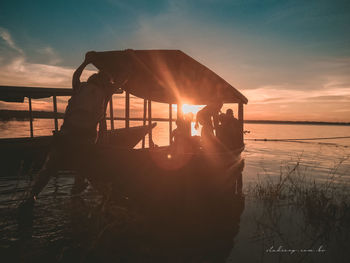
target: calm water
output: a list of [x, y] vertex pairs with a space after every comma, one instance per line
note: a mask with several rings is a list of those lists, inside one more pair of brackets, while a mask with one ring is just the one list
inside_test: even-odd
[[[327, 181], [332, 175], [338, 185], [350, 185], [350, 139], [344, 139], [290, 142], [280, 141], [255, 141], [251, 139], [290, 139], [324, 137], [350, 136], [350, 126], [287, 125], [265, 124], [246, 124], [244, 129], [250, 131], [245, 137], [246, 148], [243, 154], [245, 161], [245, 167], [243, 173], [243, 188], [245, 189], [266, 177], [276, 178], [287, 169], [294, 166], [299, 162], [300, 172], [320, 183]], [[50, 244], [62, 244], [71, 245], [69, 237], [70, 218], [66, 207], [70, 205], [70, 190], [73, 181], [71, 176], [63, 174], [52, 180], [39, 199], [37, 203], [30, 234], [24, 238], [18, 230], [17, 223], [12, 217], [15, 212], [12, 208], [18, 198], [20, 191], [26, 188], [29, 179], [23, 178], [19, 180], [1, 175], [0, 180], [0, 209], [3, 220], [0, 224], [1, 250], [5, 249], [14, 253], [19, 249], [23, 252], [23, 258], [27, 255], [35, 257], [42, 256], [43, 251], [52, 251]], [[304, 257], [300, 254], [295, 256], [265, 253], [272, 243], [277, 249], [282, 243], [281, 231], [289, 241], [283, 245], [289, 244], [289, 248], [318, 248], [322, 246], [326, 247], [327, 252], [310, 254], [305, 262], [314, 262], [318, 261], [327, 262], [340, 252], [349, 251], [331, 239], [327, 242], [316, 242], [303, 235], [310, 234], [308, 229], [297, 229], [301, 216], [298, 212], [292, 211], [287, 207], [281, 208], [282, 214], [281, 224], [285, 228], [273, 236], [266, 237], [266, 233], [260, 229], [257, 223], [262, 214], [260, 204], [253, 200], [247, 199], [238, 226], [239, 232], [233, 236], [232, 247], [226, 257], [227, 262], [235, 262], [237, 258], [246, 262], [296, 262]], [[29, 126], [27, 122], [15, 121], [0, 122], [0, 137], [27, 137], [29, 133]], [[159, 122], [153, 133], [154, 142], [159, 145], [167, 145], [169, 140], [168, 124]], [[53, 129], [53, 120], [34, 120], [34, 135], [49, 135]], [[84, 195], [84, 199], [92, 203], [100, 197], [90, 188]], [[347, 255], [337, 258], [336, 262], [347, 262]], [[115, 126], [122, 127], [124, 122], [118, 121]], [[141, 122], [132, 122], [131, 125], [141, 125]], [[13, 193], [13, 189], [17, 189], [17, 193]], [[28, 246], [25, 250], [22, 246]]]
[[[335, 172], [339, 181], [346, 183], [350, 183], [350, 138], [291, 142], [279, 141], [255, 141], [252, 139], [293, 139], [312, 138], [339, 137], [350, 136], [350, 126], [301, 125], [263, 124], [245, 124], [245, 130], [251, 131], [245, 135], [245, 139], [246, 148], [243, 154], [246, 161], [246, 166], [244, 172], [244, 180], [249, 183], [253, 182], [257, 179], [257, 175], [266, 175], [275, 176], [280, 174], [282, 168], [291, 165], [296, 164], [299, 160], [303, 168], [306, 169], [309, 176], [313, 176], [318, 180], [324, 180], [333, 169], [337, 168]], [[27, 137], [29, 133], [29, 126], [28, 122], [18, 121], [10, 121], [8, 122], [0, 122], [0, 138], [23, 137]], [[169, 127], [168, 123], [162, 122], [158, 122], [157, 126], [153, 131], [153, 140], [158, 146], [168, 145], [169, 141]], [[34, 136], [46, 135], [50, 135], [54, 127], [53, 120], [34, 120]], [[115, 127], [124, 127], [124, 121], [115, 121]], [[130, 122], [131, 126], [142, 125], [142, 122]], [[172, 128], [176, 128], [175, 123]], [[199, 132], [194, 132], [194, 134], [199, 134]]]

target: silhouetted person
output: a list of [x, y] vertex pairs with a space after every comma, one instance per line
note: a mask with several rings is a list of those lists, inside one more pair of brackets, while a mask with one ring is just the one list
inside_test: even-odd
[[188, 112], [190, 113], [187, 113], [183, 115], [184, 125], [184, 130], [186, 137], [191, 137], [192, 133], [191, 135], [191, 123], [193, 120], [194, 116], [192, 112]]
[[173, 141], [174, 144], [178, 144], [181, 140], [183, 138], [186, 136], [186, 132], [184, 120], [180, 118], [175, 121], [177, 127], [172, 131], [171, 137]]
[[226, 122], [226, 114], [222, 113], [220, 113], [218, 117], [218, 120], [219, 124], [216, 130], [216, 135], [219, 140], [223, 143], [225, 143], [225, 127], [227, 127]]
[[95, 52], [89, 52], [85, 54], [85, 59], [73, 74], [72, 82], [73, 94], [69, 101], [65, 112], [64, 121], [59, 132], [54, 135], [54, 142], [43, 166], [39, 172], [33, 186], [26, 204], [34, 201], [36, 197], [47, 184], [51, 177], [57, 173], [59, 168], [62, 163], [70, 162], [78, 171], [75, 185], [72, 190], [80, 190], [75, 188], [84, 187], [83, 182], [84, 180], [79, 173], [79, 169], [84, 166], [83, 159], [89, 157], [89, 153], [96, 141], [97, 137], [97, 125], [104, 119], [107, 105], [109, 100], [116, 89], [111, 76], [101, 71], [90, 76], [86, 82], [80, 82], [80, 76], [87, 65], [93, 62], [95, 56]]
[[232, 149], [238, 147], [240, 143], [240, 125], [238, 120], [234, 117], [233, 110], [231, 109], [227, 109], [226, 112], [222, 125], [223, 136], [224, 142], [228, 148]]
[[214, 137], [214, 128], [218, 128], [218, 115], [223, 104], [221, 103], [211, 103], [206, 106], [197, 113], [196, 119], [196, 123], [195, 128], [198, 129], [198, 123], [202, 125], [202, 127], [201, 136], [204, 142], [210, 140]]
[[193, 119], [193, 114], [191, 113], [186, 113], [188, 114], [184, 114], [182, 118], [177, 119], [176, 122], [177, 127], [172, 132], [171, 138], [174, 139], [173, 144], [176, 148], [178, 152], [182, 152], [187, 150], [191, 148], [192, 147], [191, 136], [191, 123]]

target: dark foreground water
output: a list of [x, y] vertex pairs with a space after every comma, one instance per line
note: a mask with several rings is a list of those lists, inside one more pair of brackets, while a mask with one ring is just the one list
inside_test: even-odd
[[[126, 200], [115, 203], [104, 200], [91, 186], [79, 196], [72, 196], [70, 192], [73, 182], [73, 176], [69, 174], [60, 174], [57, 178], [53, 178], [37, 200], [32, 213], [27, 213], [24, 221], [19, 216], [16, 207], [30, 181], [30, 176], [21, 175], [17, 178], [1, 175], [0, 180], [0, 253], [5, 262], [94, 262], [98, 261], [123, 262], [336, 262], [349, 262], [350, 256], [350, 202], [346, 197], [349, 189], [350, 177], [350, 139], [344, 139], [295, 142], [255, 141], [248, 140], [255, 138], [279, 139], [348, 136], [350, 132], [350, 127], [293, 125], [271, 125], [253, 124], [244, 127], [251, 132], [246, 136], [245, 165], [243, 172], [243, 196], [237, 194], [205, 209], [203, 214], [198, 207], [195, 213], [188, 213], [179, 207], [172, 211], [163, 212], [168, 216], [160, 216], [157, 220]], [[156, 143], [160, 145], [167, 143], [167, 127], [164, 123], [159, 125], [155, 133]], [[2, 123], [2, 133], [6, 134], [15, 127], [14, 123]], [[47, 134], [52, 129], [42, 124], [42, 133]]]

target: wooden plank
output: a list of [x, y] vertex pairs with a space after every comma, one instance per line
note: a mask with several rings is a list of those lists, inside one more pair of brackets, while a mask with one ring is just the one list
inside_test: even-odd
[[149, 133], [149, 148], [153, 147], [152, 130], [152, 115], [151, 100], [148, 100], [148, 117]]
[[53, 96], [53, 102], [54, 118], [54, 124], [55, 130], [57, 133], [58, 129], [58, 125], [57, 110], [57, 99], [55, 93]]
[[30, 137], [34, 137], [33, 130], [33, 122], [32, 107], [32, 103], [30, 95], [28, 98], [29, 106], [29, 110], [30, 126]]
[[244, 104], [240, 103], [238, 105], [238, 119], [242, 124], [243, 122], [243, 105]]
[[130, 96], [129, 92], [126, 92], [125, 97], [125, 128], [129, 128], [130, 116]]
[[177, 119], [178, 119], [182, 118], [182, 105], [183, 104], [179, 103], [177, 105]]
[[243, 103], [239, 103], [238, 106], [238, 118], [240, 125], [240, 137], [242, 144], [243, 142], [243, 135], [244, 127], [243, 122], [244, 124], [243, 120], [244, 116], [243, 107]]
[[110, 101], [109, 100], [110, 112], [110, 124], [111, 130], [114, 130], [114, 113], [113, 109], [114, 111], [113, 106], [113, 96], [112, 94]]
[[172, 133], [172, 104], [169, 104], [169, 145], [173, 144], [172, 143], [171, 135]]

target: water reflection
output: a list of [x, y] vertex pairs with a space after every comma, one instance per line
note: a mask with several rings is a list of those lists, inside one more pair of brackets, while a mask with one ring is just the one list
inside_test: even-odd
[[[224, 191], [215, 195], [207, 195], [203, 192], [199, 198], [188, 200], [182, 197], [179, 201], [174, 200], [166, 206], [161, 202], [141, 208], [125, 199], [112, 200], [102, 196], [90, 187], [80, 196], [71, 196], [70, 191], [73, 181], [71, 176], [62, 174], [52, 180], [40, 197], [32, 210], [25, 211], [24, 215], [18, 214], [15, 208], [20, 198], [28, 183], [25, 178], [6, 178], [7, 190], [1, 188], [1, 220], [0, 224], [1, 244], [0, 250], [2, 255], [12, 261], [35, 262], [64, 262], [68, 261], [97, 262], [124, 261], [135, 262], [225, 262], [234, 245], [234, 239], [239, 231], [240, 219], [245, 207], [245, 199], [242, 193], [242, 165], [230, 174], [230, 187], [226, 187]], [[11, 189], [16, 189], [17, 195], [8, 194]]]
[[231, 186], [229, 192], [227, 190], [219, 195], [207, 197], [202, 196], [201, 201], [193, 202], [188, 206], [181, 204], [181, 208], [175, 213], [164, 213], [150, 224], [149, 234], [154, 247], [159, 249], [159, 252], [154, 255], [150, 255], [151, 258], [155, 258], [163, 262], [225, 262], [231, 251], [234, 245], [234, 239], [239, 231], [240, 218], [244, 210], [245, 204], [245, 199], [242, 193], [242, 171], [235, 172], [232, 176]]

